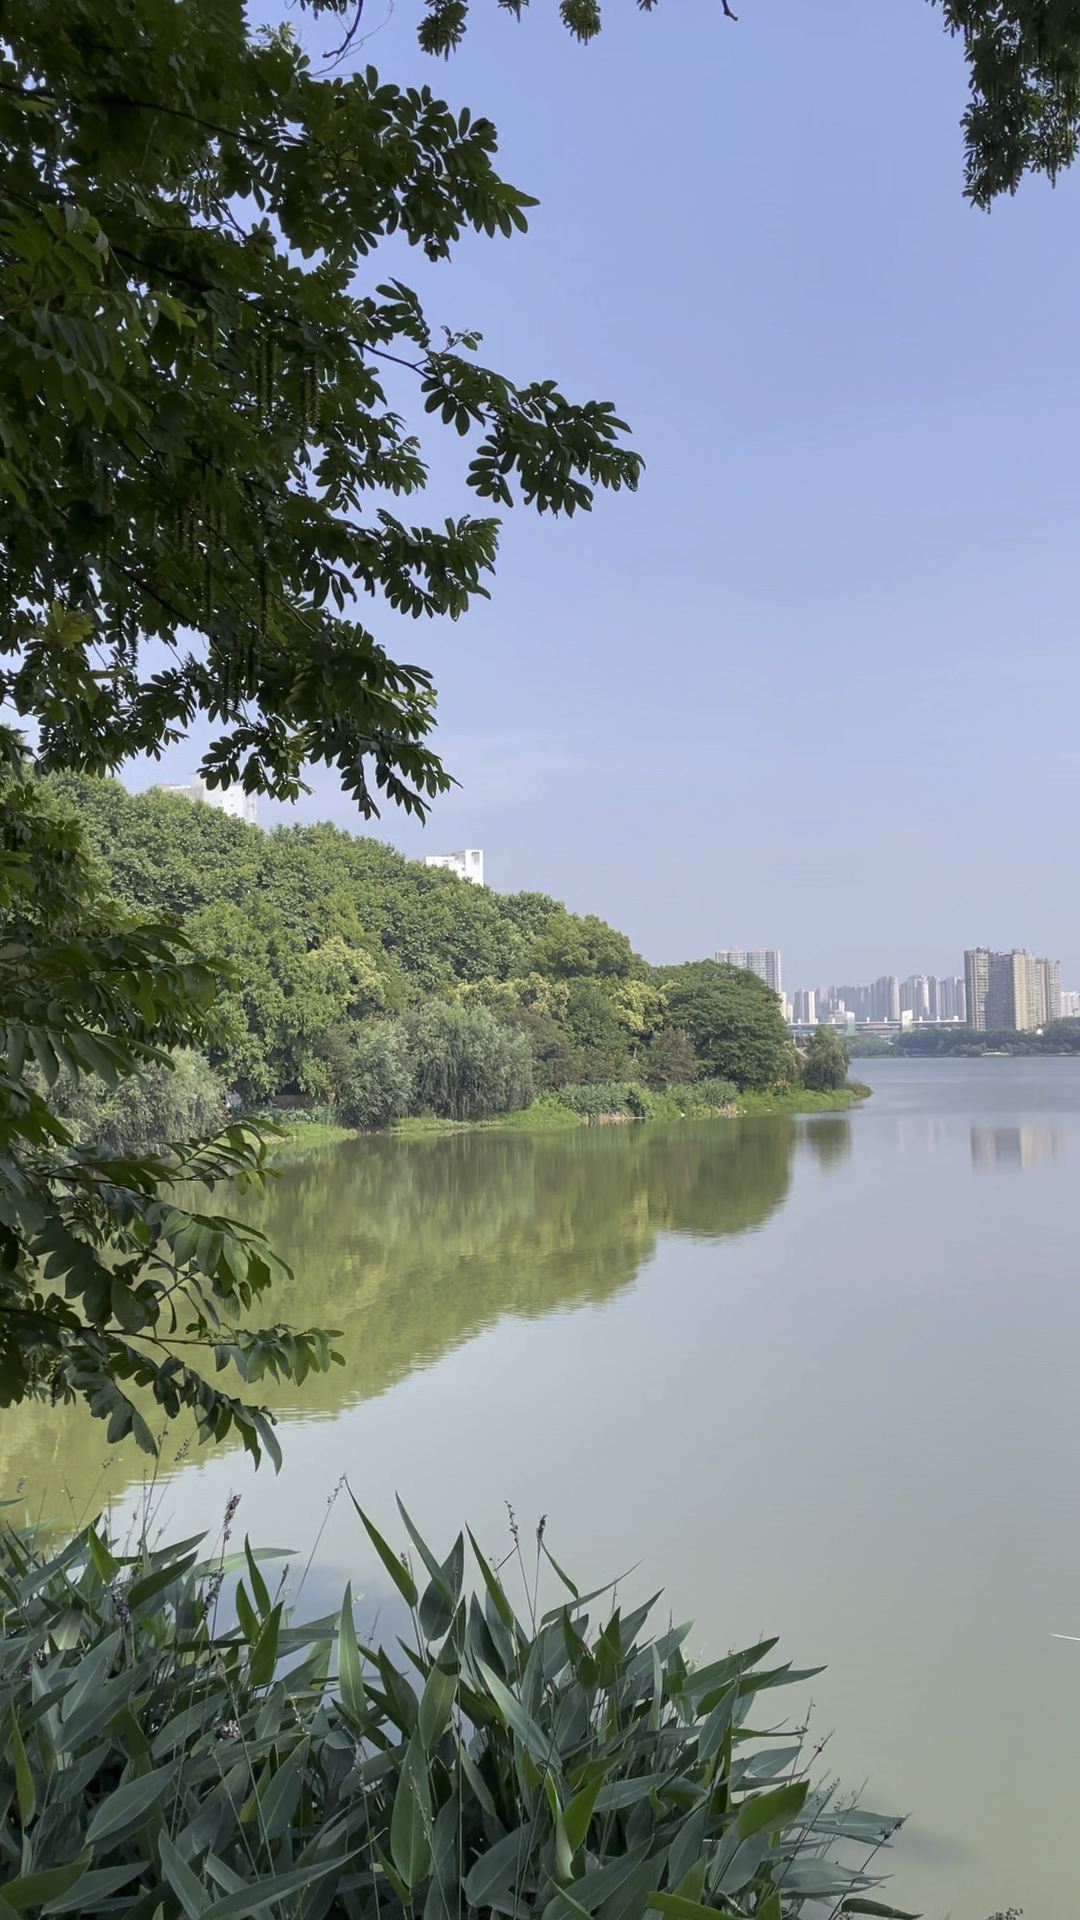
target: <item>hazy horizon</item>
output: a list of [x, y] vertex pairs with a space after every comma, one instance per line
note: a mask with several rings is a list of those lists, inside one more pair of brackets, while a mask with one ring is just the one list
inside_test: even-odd
[[[598, 42], [579, 48], [544, 4], [522, 17], [478, 3], [462, 52], [445, 66], [415, 50], [413, 13], [401, 10], [356, 55], [497, 121], [503, 172], [540, 199], [529, 235], [507, 243], [468, 238], [449, 267], [431, 268], [404, 247], [379, 254], [373, 280], [395, 273], [422, 290], [433, 321], [481, 328], [484, 359], [520, 378], [555, 376], [571, 396], [614, 399], [648, 465], [641, 489], [566, 523], [508, 514], [493, 596], [458, 623], [409, 624], [365, 599], [357, 609], [394, 656], [432, 666], [440, 691], [439, 747], [461, 787], [436, 805], [427, 832], [388, 813], [372, 830], [411, 855], [482, 845], [493, 887], [542, 890], [621, 926], [651, 961], [686, 959], [739, 943], [779, 946], [790, 986], [962, 969], [965, 945], [1020, 946], [1061, 958], [1064, 985], [1080, 985], [1080, 905], [1062, 881], [1076, 837], [1075, 431], [1078, 402], [1073, 333], [1077, 180], [1033, 181], [986, 217], [963, 202], [960, 122], [967, 91], [961, 53], [922, 0], [745, 7], [737, 26], [700, 0], [650, 14], [609, 10]], [[398, 511], [429, 523], [473, 505], [438, 429], [432, 489]], [[363, 828], [329, 773], [291, 816]], [[189, 777], [202, 739], [123, 774], [129, 785]], [[318, 50], [328, 30], [304, 16], [299, 31]], [[263, 825], [291, 815], [263, 801]], [[395, 398], [422, 420], [406, 385]]]

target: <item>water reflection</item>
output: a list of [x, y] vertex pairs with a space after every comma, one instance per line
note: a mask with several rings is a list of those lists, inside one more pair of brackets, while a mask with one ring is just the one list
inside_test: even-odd
[[[413, 1138], [368, 1137], [325, 1149], [286, 1167], [267, 1195], [248, 1197], [242, 1209], [292, 1265], [294, 1279], [276, 1289], [261, 1318], [338, 1327], [347, 1364], [296, 1387], [268, 1382], [259, 1390], [283, 1418], [328, 1419], [358, 1400], [371, 1400], [507, 1315], [538, 1317], [600, 1302], [631, 1285], [664, 1233], [716, 1239], [758, 1229], [782, 1206], [789, 1191], [796, 1130], [790, 1117], [740, 1121], [577, 1129], [550, 1135], [482, 1133]], [[35, 1405], [6, 1412], [0, 1434], [0, 1498], [24, 1480], [32, 1504], [62, 1518], [79, 1518], [142, 1476], [147, 1463], [128, 1443], [110, 1453], [102, 1426], [78, 1409]], [[834, 1164], [849, 1148], [839, 1132], [815, 1130], [811, 1147], [823, 1164]], [[166, 1471], [191, 1440], [178, 1422]]]
[[1024, 1126], [1004, 1127], [971, 1126], [972, 1165], [979, 1170], [1007, 1167], [1027, 1169], [1041, 1162], [1057, 1159], [1065, 1150], [1066, 1136], [1061, 1130], [1028, 1124]]
[[806, 1123], [801, 1135], [802, 1144], [806, 1147], [823, 1172], [833, 1172], [849, 1158], [852, 1148], [852, 1129], [850, 1119], [837, 1115], [819, 1116]]

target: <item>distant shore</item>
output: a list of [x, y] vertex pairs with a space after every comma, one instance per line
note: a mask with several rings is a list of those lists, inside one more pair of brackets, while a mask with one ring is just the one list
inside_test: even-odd
[[[683, 1119], [713, 1119], [728, 1120], [784, 1114], [842, 1113], [870, 1098], [873, 1089], [863, 1083], [854, 1082], [828, 1093], [799, 1088], [743, 1093], [729, 1105], [716, 1110], [662, 1111], [643, 1120], [625, 1111], [586, 1118], [560, 1105], [554, 1097], [541, 1098], [528, 1108], [475, 1120], [460, 1121], [430, 1116], [410, 1116], [394, 1122], [388, 1132], [399, 1139], [478, 1131], [544, 1133], [571, 1130], [583, 1125], [671, 1123]], [[320, 1123], [296, 1123], [285, 1129], [282, 1139], [269, 1143], [273, 1159], [294, 1161], [308, 1152], [362, 1136], [357, 1130]]]

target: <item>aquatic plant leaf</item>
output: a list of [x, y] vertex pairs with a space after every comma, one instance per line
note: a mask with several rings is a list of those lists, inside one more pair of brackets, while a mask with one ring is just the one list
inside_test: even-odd
[[351, 1490], [347, 1488], [354, 1507], [385, 1568], [400, 1593], [410, 1607], [417, 1605], [418, 1590], [412, 1576], [402, 1562], [393, 1552], [381, 1535], [359, 1506]]
[[120, 1786], [100, 1805], [86, 1829], [86, 1840], [93, 1846], [99, 1846], [144, 1816], [167, 1789], [177, 1774], [177, 1762], [171, 1763], [129, 1781]]
[[809, 1789], [806, 1781], [796, 1781], [765, 1794], [756, 1795], [742, 1802], [739, 1809], [738, 1822], [740, 1835], [745, 1839], [763, 1830], [773, 1830], [785, 1828], [802, 1811]]
[[399, 1774], [390, 1825], [390, 1843], [393, 1862], [404, 1883], [410, 1890], [426, 1877], [431, 1863], [432, 1814], [426, 1757], [417, 1736], [410, 1740]]
[[349, 1718], [360, 1731], [366, 1728], [370, 1718], [366, 1699], [361, 1660], [355, 1629], [351, 1583], [346, 1588], [339, 1620], [338, 1644], [339, 1688], [342, 1705]]

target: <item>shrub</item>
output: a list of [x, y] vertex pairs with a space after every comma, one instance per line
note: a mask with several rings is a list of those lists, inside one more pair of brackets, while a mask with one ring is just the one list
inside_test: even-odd
[[484, 1006], [469, 1007], [432, 1000], [404, 1017], [402, 1024], [413, 1067], [412, 1110], [462, 1122], [529, 1106], [534, 1094], [531, 1053], [526, 1033], [504, 1025]]
[[698, 1077], [698, 1061], [693, 1047], [684, 1029], [667, 1025], [655, 1034], [642, 1051], [640, 1062], [645, 1082], [650, 1089], [659, 1090], [675, 1087], [682, 1088]]
[[80, 1143], [93, 1142], [115, 1152], [140, 1154], [159, 1150], [171, 1141], [182, 1142], [215, 1132], [228, 1120], [224, 1083], [201, 1054], [186, 1050], [174, 1053], [172, 1067], [153, 1063], [111, 1089], [96, 1077], [60, 1074], [50, 1093], [48, 1102], [56, 1114], [70, 1123]]
[[414, 1065], [406, 1034], [400, 1021], [384, 1021], [353, 1030], [346, 1059], [339, 1074], [336, 1114], [339, 1124], [364, 1130], [385, 1129], [395, 1119], [411, 1110], [414, 1091]]
[[738, 1101], [739, 1091], [733, 1081], [717, 1078], [704, 1078], [687, 1085], [672, 1089], [679, 1097], [686, 1111], [706, 1109], [712, 1112], [730, 1107]]
[[561, 1104], [585, 1119], [595, 1119], [608, 1115], [627, 1112], [627, 1084], [615, 1082], [565, 1086], [558, 1089], [556, 1097]]
[[[0, 1896], [9, 1910], [166, 1920], [273, 1912], [313, 1920], [401, 1920], [414, 1915], [464, 1920], [477, 1912], [643, 1920], [649, 1908], [677, 1916], [733, 1913], [782, 1920], [813, 1907], [889, 1914], [894, 1910], [858, 1900], [871, 1877], [833, 1858], [836, 1847], [876, 1850], [900, 1822], [847, 1804], [811, 1784], [801, 1743], [749, 1732], [749, 1722], [776, 1723], [775, 1691], [811, 1676], [766, 1664], [774, 1639], [695, 1669], [681, 1651], [690, 1628], [643, 1635], [650, 1608], [599, 1610], [562, 1573], [563, 1601], [535, 1620], [536, 1583], [545, 1560], [542, 1524], [528, 1581], [530, 1625], [518, 1619], [505, 1586], [474, 1544], [482, 1598], [466, 1589], [463, 1536], [441, 1563], [407, 1521], [422, 1580], [364, 1523], [414, 1624], [411, 1656], [358, 1643], [349, 1587], [339, 1615], [298, 1627], [248, 1549], [228, 1560], [200, 1561], [198, 1540], [123, 1556], [90, 1527], [47, 1562], [30, 1536], [0, 1536], [0, 1701], [6, 1762], [0, 1818]], [[234, 1629], [217, 1630], [217, 1592], [229, 1570], [240, 1570]]]
[[818, 1026], [811, 1038], [802, 1060], [802, 1078], [804, 1086], [810, 1091], [823, 1092], [835, 1091], [844, 1085], [847, 1080], [849, 1057], [846, 1047], [835, 1029], [827, 1026]]

